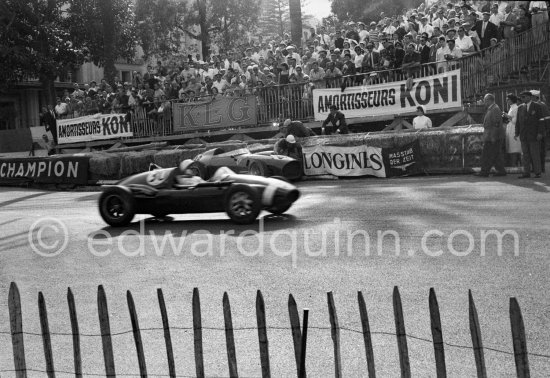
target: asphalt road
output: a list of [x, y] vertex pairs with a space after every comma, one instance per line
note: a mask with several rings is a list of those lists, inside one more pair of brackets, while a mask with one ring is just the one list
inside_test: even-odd
[[[262, 220], [252, 226], [234, 226], [224, 214], [177, 216], [170, 222], [157, 222], [136, 216], [136, 223], [124, 231], [105, 226], [96, 209], [97, 192], [58, 192], [2, 188], [0, 194], [0, 375], [8, 378], [13, 367], [7, 300], [10, 281], [17, 283], [21, 293], [25, 332], [40, 333], [37, 303], [38, 292], [42, 290], [47, 302], [56, 371], [73, 371], [70, 330], [66, 293], [69, 286], [75, 294], [82, 338], [85, 373], [104, 374], [97, 310], [97, 286], [105, 285], [111, 318], [117, 374], [139, 374], [126, 300], [126, 290], [132, 291], [143, 333], [148, 372], [152, 376], [167, 375], [166, 355], [156, 289], [162, 287], [168, 307], [178, 376], [195, 376], [191, 302], [193, 287], [199, 287], [202, 312], [206, 376], [228, 376], [222, 304], [223, 293], [228, 292], [232, 308], [239, 373], [244, 377], [261, 376], [255, 309], [256, 290], [260, 289], [265, 297], [272, 376], [278, 377], [296, 376], [287, 305], [289, 292], [295, 296], [299, 309], [310, 308], [307, 366], [310, 378], [334, 375], [334, 359], [327, 305], [327, 291], [333, 291], [341, 330], [342, 361], [344, 377], [367, 376], [363, 341], [356, 292], [362, 290], [366, 300], [373, 337], [376, 370], [381, 377], [399, 377], [399, 367], [392, 300], [393, 286], [400, 288], [404, 314], [413, 376], [435, 377], [435, 368], [432, 343], [417, 338], [431, 340], [428, 294], [432, 286], [436, 291], [440, 307], [444, 341], [450, 344], [445, 349], [449, 377], [476, 376], [468, 320], [468, 288], [476, 300], [484, 345], [501, 351], [485, 350], [488, 376], [515, 376], [509, 316], [509, 297], [517, 297], [523, 313], [529, 353], [550, 355], [550, 261], [548, 244], [550, 225], [549, 179], [523, 181], [511, 176], [500, 179], [481, 179], [468, 176], [443, 176], [386, 180], [371, 179], [318, 181], [299, 183], [303, 196], [283, 218], [262, 214]], [[45, 370], [41, 336], [26, 334], [27, 362], [32, 369]], [[550, 359], [532, 354], [529, 358], [533, 378], [550, 376]], [[504, 235], [500, 253], [496, 235], [481, 236], [494, 229]]]

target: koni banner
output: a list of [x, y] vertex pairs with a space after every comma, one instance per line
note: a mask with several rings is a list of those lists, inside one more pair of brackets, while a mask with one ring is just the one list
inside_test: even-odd
[[343, 92], [340, 88], [324, 89], [313, 89], [313, 96], [314, 112], [316, 121], [324, 121], [329, 114], [329, 107], [334, 104], [342, 111], [347, 118], [359, 118], [373, 116], [389, 116], [416, 111], [416, 107], [422, 105], [426, 111], [462, 107], [460, 73], [459, 69], [423, 78], [413, 79], [412, 83], [404, 81], [354, 87], [347, 87]]
[[96, 140], [115, 139], [123, 137], [133, 137], [133, 132], [126, 114], [95, 114], [71, 119], [57, 120], [57, 126], [58, 144], [62, 144], [80, 142], [84, 142]]
[[173, 119], [174, 131], [198, 130], [205, 131], [212, 129], [239, 126], [256, 125], [257, 121], [257, 101], [255, 96], [251, 95], [236, 97], [223, 97], [209, 98], [204, 101], [180, 103], [173, 103]]

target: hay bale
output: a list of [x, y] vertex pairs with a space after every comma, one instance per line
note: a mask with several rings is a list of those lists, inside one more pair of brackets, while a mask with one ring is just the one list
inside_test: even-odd
[[475, 153], [470, 153], [465, 155], [465, 168], [480, 167], [481, 165], [481, 154]]
[[462, 154], [462, 142], [467, 136], [463, 134], [451, 133], [447, 133], [445, 136], [445, 155], [453, 155]]
[[452, 155], [445, 155], [439, 160], [440, 162], [440, 167], [443, 168], [462, 168], [462, 155], [454, 154]]
[[153, 158], [154, 159], [154, 163], [160, 166], [165, 168], [178, 166], [183, 159], [181, 157], [183, 154], [183, 150], [163, 150], [156, 153]]
[[119, 177], [120, 165], [121, 157], [119, 154], [95, 153], [90, 156], [89, 162], [89, 168], [88, 168], [91, 179], [118, 179]]
[[465, 153], [468, 154], [481, 154], [481, 153], [483, 149], [483, 135], [481, 134], [475, 133], [477, 134], [468, 134], [465, 138]]
[[187, 159], [192, 159], [199, 154], [203, 153], [204, 152], [209, 149], [203, 148], [198, 148], [200, 149], [185, 150], [181, 150], [182, 154], [180, 156], [181, 161]]
[[432, 131], [428, 132], [421, 133], [421, 137], [419, 137], [420, 150], [423, 155], [434, 156], [443, 156], [445, 152], [445, 132], [441, 131]]
[[120, 161], [121, 162], [120, 166], [119, 177], [126, 177], [138, 173], [147, 171], [149, 169], [150, 163], [154, 163], [154, 157], [157, 151], [149, 151], [132, 152], [124, 153]]
[[417, 140], [422, 137], [421, 134], [423, 133], [407, 132], [400, 132], [402, 133], [397, 133], [393, 134], [392, 140], [394, 148], [395, 147], [400, 147], [413, 142]]

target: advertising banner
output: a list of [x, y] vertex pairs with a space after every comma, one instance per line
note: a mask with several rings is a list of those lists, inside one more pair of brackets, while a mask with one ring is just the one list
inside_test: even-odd
[[174, 131], [183, 131], [200, 129], [205, 131], [207, 130], [239, 126], [254, 125], [257, 123], [257, 102], [256, 97], [252, 95], [238, 97], [222, 97], [210, 98], [204, 101], [180, 103], [173, 103], [173, 117]]
[[9, 159], [0, 159], [0, 183], [7, 183], [27, 180], [39, 183], [51, 183], [55, 184], [62, 183], [82, 185], [86, 185], [88, 181], [88, 175], [89, 157], [80, 157], [71, 156], [67, 157], [55, 157], [31, 158]]
[[115, 139], [123, 137], [132, 137], [133, 135], [130, 124], [127, 120], [127, 114], [95, 114], [71, 119], [57, 120], [57, 126], [58, 144], [62, 144], [80, 142], [84, 142], [96, 140]]
[[378, 177], [386, 177], [386, 172], [381, 148], [373, 147], [369, 147], [365, 145], [347, 147], [345, 146], [338, 146], [317, 145], [303, 148], [304, 163], [304, 173], [309, 176], [321, 175], [348, 176], [361, 176], [370, 175]]
[[330, 105], [337, 105], [347, 118], [357, 118], [373, 116], [390, 116], [415, 111], [417, 106], [423, 105], [426, 111], [462, 107], [460, 74], [460, 70], [454, 70], [445, 73], [422, 78], [415, 79], [411, 82], [403, 81], [353, 87], [347, 87], [343, 92], [340, 88], [324, 89], [313, 89], [313, 96], [314, 112], [316, 121], [324, 121], [328, 115]]
[[382, 153], [384, 161], [384, 165], [386, 170], [386, 177], [405, 176], [423, 173], [422, 161], [420, 157], [420, 144], [418, 140], [398, 148], [386, 148], [382, 149]]

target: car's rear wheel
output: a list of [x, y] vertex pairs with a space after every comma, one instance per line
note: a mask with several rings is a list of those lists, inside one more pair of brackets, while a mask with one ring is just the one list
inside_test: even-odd
[[270, 212], [271, 213], [276, 215], [280, 215], [286, 212], [292, 205], [292, 203], [281, 203], [283, 204], [278, 204], [271, 207], [266, 210]]
[[235, 185], [230, 188], [227, 195], [226, 204], [226, 212], [231, 219], [236, 223], [241, 224], [249, 224], [255, 221], [261, 210], [261, 200], [257, 192], [253, 189], [244, 185]]
[[265, 167], [261, 164], [257, 162], [252, 162], [249, 167], [249, 174], [259, 176], [266, 176], [266, 171]]
[[99, 210], [101, 216], [106, 223], [114, 227], [118, 227], [128, 225], [132, 220], [135, 214], [135, 202], [131, 194], [119, 188], [111, 188], [113, 189], [108, 189], [101, 194], [99, 201]]

